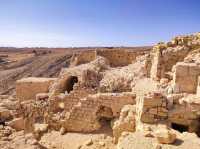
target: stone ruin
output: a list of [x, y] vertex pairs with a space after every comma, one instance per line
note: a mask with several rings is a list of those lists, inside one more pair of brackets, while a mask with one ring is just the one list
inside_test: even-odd
[[[172, 129], [181, 132], [188, 132], [195, 133], [200, 136], [200, 32], [192, 35], [175, 37], [173, 40], [167, 43], [160, 43], [154, 46], [152, 50], [146, 51], [117, 51], [113, 50], [103, 51], [88, 51], [75, 54], [72, 58], [70, 67], [62, 69], [58, 78], [25, 78], [16, 82], [16, 97], [19, 102], [18, 110], [7, 124], [19, 130], [23, 129], [27, 133], [32, 132], [38, 140], [47, 130], [59, 130], [61, 134], [68, 132], [95, 132], [105, 125], [109, 125], [113, 130], [113, 134], [117, 143], [123, 132], [148, 131], [147, 136], [155, 136], [160, 143], [173, 143], [177, 136], [170, 130]], [[154, 131], [158, 129], [160, 125], [167, 127], [158, 132]], [[0, 112], [1, 116], [6, 114]]]

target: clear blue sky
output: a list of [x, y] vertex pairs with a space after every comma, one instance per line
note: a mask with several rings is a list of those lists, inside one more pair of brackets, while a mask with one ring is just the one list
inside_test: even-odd
[[79, 46], [132, 46], [151, 45], [160, 41], [166, 41], [170, 39], [175, 35], [191, 33], [200, 31], [200, 0], [0, 0], [0, 46], [41, 46], [56, 47]]

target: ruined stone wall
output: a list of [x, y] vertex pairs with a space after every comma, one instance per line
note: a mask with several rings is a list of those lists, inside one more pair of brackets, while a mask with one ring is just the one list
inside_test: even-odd
[[62, 94], [55, 96], [55, 98], [50, 101], [51, 106], [50, 106], [52, 111], [56, 112], [60, 112], [59, 111], [64, 109], [65, 111], [70, 112], [68, 111], [72, 110], [73, 106], [75, 106], [81, 99], [85, 98], [89, 95], [94, 94], [97, 92], [89, 89], [76, 89], [74, 90], [68, 94]]
[[100, 81], [101, 77], [100, 71], [101, 71], [108, 68], [107, 61], [106, 62], [105, 58], [99, 57], [97, 59], [87, 64], [84, 64], [74, 67], [62, 69], [58, 78], [50, 88], [50, 97], [52, 97], [61, 93], [69, 93], [67, 90], [68, 86], [71, 84], [70, 81], [72, 77], [76, 77], [77, 79], [76, 86], [72, 85], [72, 91], [74, 87], [79, 88], [90, 88], [97, 89], [99, 81]]
[[103, 49], [99, 49], [87, 51], [82, 52], [74, 53], [73, 58], [72, 56], [70, 65], [71, 67], [76, 66], [82, 64], [88, 63], [96, 59], [98, 57], [96, 56], [101, 56], [105, 58], [110, 62], [110, 66], [112, 67], [125, 66], [134, 62], [135, 61], [137, 56], [141, 56], [146, 54], [149, 53], [150, 50], [142, 49], [137, 50], [125, 49], [107, 49], [101, 48]]
[[67, 131], [84, 132], [91, 132], [97, 130], [102, 127], [101, 119], [105, 118], [110, 120], [116, 117], [118, 117], [122, 107], [128, 104], [135, 104], [135, 94], [131, 93], [109, 93], [101, 94], [103, 93], [93, 94], [89, 94], [83, 90], [81, 91], [77, 91], [63, 98], [58, 96], [54, 99], [49, 100], [47, 99], [40, 99], [32, 101], [28, 104], [24, 104], [24, 108], [25, 130], [27, 132], [33, 132], [35, 123], [40, 124], [48, 124], [49, 129], [59, 130], [59, 129], [63, 128]]
[[179, 62], [183, 61], [186, 56], [187, 58], [187, 55], [193, 51], [194, 51], [200, 47], [200, 39], [198, 34], [193, 34], [195, 35], [185, 36], [180, 36], [175, 38], [171, 41], [167, 43], [160, 43], [153, 47], [153, 49], [151, 53], [152, 59], [152, 65], [151, 74], [151, 78], [156, 79], [160, 79], [164, 77], [168, 77], [166, 73], [170, 72], [173, 66], [174, 65], [178, 62]]
[[[180, 131], [197, 132], [195, 133], [200, 134], [200, 113], [199, 115], [200, 106], [199, 97], [193, 94], [185, 96], [184, 94], [172, 94], [168, 95], [168, 97], [163, 96], [163, 94], [159, 93], [152, 92], [149, 94], [144, 96], [141, 114], [141, 119], [139, 120], [143, 123], [150, 124], [164, 124], [177, 130]], [[181, 130], [184, 129], [186, 130]]]
[[71, 59], [70, 66], [71, 67], [76, 66], [82, 64], [88, 63], [96, 59], [97, 57], [96, 51], [94, 50], [90, 50], [92, 51], [86, 51], [82, 52], [74, 53]]
[[168, 115], [168, 118], [169, 126], [170, 124], [173, 128], [173, 124], [177, 124], [183, 126], [189, 130], [187, 130], [185, 131], [200, 133], [200, 123], [199, 119], [200, 117], [199, 113], [200, 107], [199, 97], [195, 95], [188, 95], [181, 98], [181, 96], [179, 95], [170, 96], [173, 103], [170, 108]]
[[168, 117], [167, 101], [165, 97], [160, 93], [153, 92], [149, 94], [145, 96], [144, 95], [143, 104], [143, 105], [141, 117], [141, 121], [144, 123], [151, 123], [149, 124], [159, 123], [163, 121], [166, 121]]
[[[172, 42], [165, 44], [158, 44], [152, 51], [151, 55], [143, 51], [134, 51], [110, 49], [94, 51], [75, 56], [73, 61], [76, 66], [62, 69], [59, 76], [56, 80], [41, 79], [31, 80], [27, 79], [17, 82], [17, 96], [21, 101], [21, 109], [24, 117], [19, 116], [25, 123], [25, 130], [29, 132], [34, 131], [34, 124], [47, 124], [49, 129], [58, 130], [62, 133], [67, 131], [82, 132], [92, 132], [101, 128], [105, 122], [109, 122], [115, 119], [119, 118], [113, 126], [113, 131], [117, 138], [121, 135], [123, 131], [132, 131], [144, 129], [146, 125], [151, 125], [164, 124], [172, 127], [182, 127], [188, 129], [189, 132], [200, 132], [200, 101], [199, 97], [200, 93], [199, 77], [200, 73], [200, 50], [196, 49], [200, 38], [195, 36], [188, 37], [175, 38]], [[169, 79], [165, 78], [168, 71], [175, 74]], [[151, 80], [153, 78], [161, 79], [159, 81]], [[129, 105], [128, 107], [121, 111], [125, 105]], [[22, 101], [25, 99], [33, 99], [29, 101]], [[42, 92], [47, 94], [37, 94]], [[54, 83], [50, 86], [52, 80]], [[119, 119], [120, 111], [121, 115]]]
[[99, 50], [97, 51], [97, 55], [102, 56], [108, 59], [110, 63], [110, 64], [112, 67], [125, 66], [134, 62], [135, 61], [137, 56], [140, 56], [145, 54], [149, 52], [147, 51], [142, 51], [144, 50], [138, 51], [140, 50], [136, 51], [126, 50], [125, 49], [121, 50], [117, 50], [113, 49], [114, 50]]
[[174, 92], [179, 93], [183, 92], [190, 93], [196, 93], [197, 87], [198, 77], [200, 74], [200, 66], [195, 63], [190, 63], [178, 62], [174, 67], [174, 73], [173, 80]]
[[65, 129], [69, 131], [84, 132], [91, 132], [95, 130], [97, 130], [102, 126], [100, 120], [104, 118], [112, 120], [115, 117], [119, 117], [119, 114], [123, 106], [129, 104], [135, 104], [135, 94], [129, 93], [117, 93], [119, 94], [113, 93], [107, 93], [103, 94], [101, 93], [97, 93], [99, 94], [89, 95], [88, 97], [80, 99], [80, 101], [76, 104], [78, 105], [73, 106], [69, 116], [65, 123], [64, 124]]
[[185, 57], [186, 57], [189, 52], [189, 48], [187, 47], [183, 47], [179, 46], [174, 48], [172, 47], [167, 47], [169, 48], [163, 47], [161, 49], [161, 46], [156, 46], [158, 47], [154, 47], [155, 52], [152, 52], [152, 65], [151, 74], [151, 78], [156, 79], [158, 79], [166, 77], [166, 73], [171, 71], [172, 67], [178, 62], [183, 61]]
[[32, 78], [24, 78], [20, 80], [19, 79], [16, 83], [16, 96], [20, 101], [27, 100], [34, 100], [36, 98], [36, 94], [41, 93], [45, 93], [49, 92], [49, 88], [52, 83], [57, 79], [55, 78], [36, 78], [30, 77]]

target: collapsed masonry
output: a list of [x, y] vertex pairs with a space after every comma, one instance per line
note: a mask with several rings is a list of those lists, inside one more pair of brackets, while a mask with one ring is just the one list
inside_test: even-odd
[[[187, 36], [182, 36], [174, 38], [171, 42], [166, 43], [160, 43], [154, 47], [151, 51], [132, 52], [122, 51], [89, 51], [77, 54], [72, 58], [71, 67], [62, 69], [58, 78], [53, 79], [31, 78], [19, 80], [16, 84], [16, 95], [21, 104], [21, 109], [18, 115], [24, 125], [25, 132], [35, 132], [36, 124], [42, 124], [49, 129], [60, 130], [62, 134], [67, 131], [84, 132], [92, 132], [101, 128], [105, 122], [111, 122], [115, 138], [118, 139], [124, 131], [144, 130], [146, 125], [154, 126], [160, 123], [182, 132], [186, 131], [191, 132], [195, 132], [200, 136], [200, 62], [200, 33]], [[39, 131], [35, 136], [40, 136]]]
[[[26, 132], [34, 132], [34, 124], [48, 124], [48, 128], [62, 131], [91, 132], [99, 129], [108, 121], [118, 118], [121, 110], [124, 105], [132, 104], [136, 104], [135, 97], [135, 93], [132, 92], [132, 84], [134, 86], [135, 78], [139, 78], [147, 74], [146, 70], [147, 64], [145, 57], [140, 61], [136, 60], [136, 55], [145, 55], [146, 51], [134, 52], [124, 51], [126, 57], [124, 57], [123, 64], [127, 63], [127, 66], [121, 67], [117, 67], [119, 62], [112, 63], [113, 67], [109, 63], [118, 56], [122, 57], [123, 51], [111, 51], [107, 52], [111, 59], [106, 58], [101, 56], [102, 52], [87, 51], [87, 56], [92, 57], [91, 55], [95, 53], [95, 59], [85, 64], [88, 57], [82, 56], [86, 53], [81, 53], [76, 58], [72, 58], [71, 67], [69, 68], [63, 68], [58, 78], [57, 79], [41, 78], [27, 78], [17, 81], [16, 86], [16, 96], [21, 102], [24, 115], [25, 129]], [[76, 64], [78, 66], [72, 66], [79, 61], [84, 64]], [[139, 67], [139, 62], [142, 61], [141, 67]], [[82, 59], [86, 57], [86, 60]]]

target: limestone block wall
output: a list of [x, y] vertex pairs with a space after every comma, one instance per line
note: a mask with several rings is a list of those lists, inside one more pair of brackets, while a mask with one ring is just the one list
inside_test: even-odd
[[200, 113], [199, 115], [200, 106], [199, 97], [195, 95], [190, 95], [186, 97], [184, 97], [179, 99], [178, 102], [174, 103], [173, 108], [169, 109], [168, 120], [171, 126], [173, 127], [173, 124], [184, 126], [188, 129], [189, 132], [195, 132], [199, 133], [200, 131]]
[[[82, 88], [93, 88], [93, 89], [97, 88], [99, 81], [101, 77], [100, 71], [104, 70], [108, 66], [106, 61], [105, 58], [99, 57], [97, 59], [87, 64], [83, 64], [75, 67], [67, 68], [62, 69], [58, 78], [51, 86], [50, 89], [50, 97], [52, 97], [61, 93], [65, 93], [68, 89], [67, 89], [70, 85], [72, 90], [75, 88], [73, 87], [81, 89]], [[76, 78], [76, 82], [71, 82], [72, 78]], [[69, 94], [69, 91], [68, 92]]]
[[34, 100], [36, 98], [36, 94], [41, 93], [47, 93], [49, 90], [50, 85], [57, 79], [55, 78], [37, 78], [32, 77], [28, 78], [24, 78], [20, 80], [19, 79], [16, 83], [16, 96], [20, 101], [29, 100]]
[[166, 77], [166, 73], [170, 71], [171, 71], [172, 67], [178, 62], [184, 61], [184, 57], [185, 58], [193, 51], [194, 51], [200, 47], [200, 39], [197, 33], [192, 35], [186, 36], [179, 36], [175, 38], [171, 41], [167, 43], [160, 43], [154, 46], [152, 51], [151, 52], [152, 57], [152, 61], [151, 78], [156, 79], [161, 79], [162, 77]]
[[85, 132], [91, 132], [97, 130], [102, 126], [101, 119], [112, 119], [119, 116], [121, 110], [124, 105], [131, 104], [135, 104], [135, 94], [130, 92], [131, 93], [100, 93], [96, 94], [91, 90], [87, 90], [82, 89], [76, 90], [67, 95], [61, 94], [54, 97], [56, 98], [41, 100], [37, 100], [33, 101], [29, 104], [25, 104], [24, 110], [26, 114], [24, 117], [25, 121], [25, 126], [26, 132], [31, 132], [33, 129], [33, 123], [47, 123], [51, 129], [59, 130], [62, 127], [64, 127], [66, 131]]
[[200, 74], [200, 66], [194, 63], [188, 63], [180, 62], [176, 64], [174, 68], [174, 72], [173, 81], [174, 91], [178, 93], [184, 92], [189, 93], [196, 93], [198, 83], [198, 77]]
[[155, 79], [159, 79], [167, 76], [166, 75], [165, 73], [170, 72], [173, 66], [178, 62], [179, 62], [183, 61], [185, 57], [186, 57], [189, 52], [190, 49], [187, 47], [182, 46], [172, 47], [167, 47], [155, 46], [154, 49], [155, 51], [152, 52], [152, 65], [151, 74], [151, 78]]
[[85, 132], [91, 132], [95, 130], [98, 130], [101, 126], [100, 118], [106, 118], [111, 119], [115, 117], [119, 117], [120, 112], [123, 106], [129, 104], [135, 104], [135, 94], [131, 93], [97, 93], [99, 94], [89, 95], [88, 97], [80, 99], [81, 100], [77, 103], [78, 104], [73, 106], [69, 116], [65, 123], [64, 122], [64, 126], [68, 131]]
[[165, 124], [171, 127], [180, 131], [185, 130], [183, 131], [196, 132], [198, 135], [200, 132], [200, 112], [199, 114], [200, 106], [200, 102], [199, 97], [193, 94], [183, 97], [183, 95], [181, 94], [175, 94], [173, 95], [169, 98], [164, 97], [163, 95], [159, 93], [152, 92], [149, 94], [144, 96], [142, 107], [142, 111], [136, 111], [138, 115], [138, 112], [141, 112], [141, 117], [140, 121], [144, 123], [152, 124], [156, 124], [160, 123]]
[[143, 101], [143, 105], [141, 117], [141, 121], [144, 123], [148, 123], [152, 124], [154, 123], [158, 123], [162, 121], [166, 121], [168, 117], [167, 101], [165, 97], [160, 94], [161, 93], [152, 92], [152, 93], [145, 96], [144, 97]]
[[137, 56], [141, 56], [146, 54], [149, 53], [149, 50], [145, 49], [134, 50], [128, 49], [118, 49], [112, 48], [114, 49], [107, 49], [104, 48], [100, 49], [87, 51], [77, 52], [79, 53], [74, 53], [73, 57], [71, 59], [70, 65], [71, 67], [76, 66], [82, 64], [88, 63], [94, 60], [99, 56], [105, 57], [109, 61], [111, 66], [114, 67], [121, 66], [125, 66], [129, 64], [130, 64], [135, 61]]
[[145, 55], [145, 54], [150, 52], [148, 51], [142, 50], [134, 51], [122, 49], [121, 50], [119, 49], [115, 50], [117, 49], [105, 50], [106, 49], [102, 50], [98, 50], [97, 52], [97, 55], [102, 56], [109, 60], [110, 64], [112, 67], [125, 66], [134, 62], [135, 61], [137, 56]]
[[74, 53], [71, 59], [70, 66], [71, 67], [76, 66], [82, 64], [88, 63], [96, 59], [97, 55], [95, 50], [89, 50], [91, 51], [86, 51], [82, 52]]
[[[68, 94], [61, 94], [54, 97], [56, 98], [51, 99], [50, 102], [51, 111], [56, 112], [60, 112], [61, 110], [65, 110], [66, 112], [70, 112], [72, 110], [73, 106], [77, 105], [80, 100], [87, 97], [90, 94], [95, 94], [96, 92], [92, 90], [88, 89], [76, 89], [74, 90]], [[62, 104], [62, 108], [61, 106]]]

